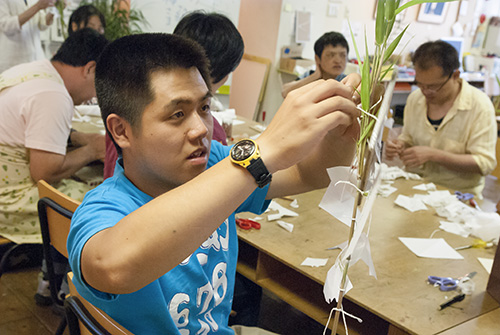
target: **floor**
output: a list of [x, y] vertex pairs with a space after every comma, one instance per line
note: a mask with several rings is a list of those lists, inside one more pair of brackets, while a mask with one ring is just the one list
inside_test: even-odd
[[[0, 278], [0, 335], [47, 335], [54, 334], [61, 319], [59, 315], [55, 313], [52, 307], [38, 307], [34, 302], [33, 296], [36, 290], [39, 268], [35, 267], [17, 270], [6, 273]], [[323, 327], [306, 316], [266, 292], [263, 293], [260, 306], [260, 313], [257, 318], [260, 327], [282, 334], [296, 335], [303, 334], [323, 334]], [[495, 211], [495, 205], [500, 199], [500, 182], [494, 177], [488, 176], [483, 196], [482, 209], [486, 211]], [[69, 334], [66, 329], [65, 334]]]

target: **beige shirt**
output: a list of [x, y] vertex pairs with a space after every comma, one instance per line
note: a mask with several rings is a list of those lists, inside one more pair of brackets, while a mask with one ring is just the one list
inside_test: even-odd
[[497, 130], [494, 107], [486, 94], [462, 80], [462, 88], [453, 105], [436, 131], [427, 118], [427, 106], [425, 98], [420, 89], [415, 91], [409, 96], [404, 112], [404, 127], [399, 139], [411, 146], [426, 146], [457, 154], [471, 154], [481, 170], [481, 174], [475, 173], [454, 171], [434, 162], [427, 162], [416, 171], [430, 181], [443, 185], [453, 190], [458, 190], [462, 192], [470, 192], [480, 197], [485, 181], [484, 176], [490, 173], [496, 166], [496, 152]]

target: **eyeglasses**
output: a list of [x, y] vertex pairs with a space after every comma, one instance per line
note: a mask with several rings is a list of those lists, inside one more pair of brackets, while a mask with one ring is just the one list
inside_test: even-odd
[[416, 81], [413, 83], [417, 86], [422, 90], [430, 91], [433, 92], [437, 92], [443, 88], [446, 83], [450, 80], [454, 72], [452, 72], [445, 81], [441, 84], [437, 84], [425, 85], [420, 83]]

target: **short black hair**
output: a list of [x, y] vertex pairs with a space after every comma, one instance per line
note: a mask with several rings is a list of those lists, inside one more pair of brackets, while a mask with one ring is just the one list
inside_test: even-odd
[[449, 76], [460, 67], [458, 52], [451, 44], [441, 40], [427, 42], [419, 46], [413, 55], [412, 60], [414, 66], [426, 70], [434, 66], [438, 66], [442, 68], [443, 72], [443, 76]]
[[[68, 25], [68, 36], [72, 35], [73, 33], [77, 31], [82, 23], [84, 23], [84, 27], [86, 27], [91, 16], [98, 16], [104, 29], [106, 27], [106, 23], [104, 15], [93, 5], [83, 5], [79, 7], [71, 14]], [[73, 30], [72, 23], [76, 23], [78, 28], [75, 30]]]
[[327, 32], [320, 37], [315, 43], [314, 46], [315, 55], [321, 58], [322, 53], [325, 47], [329, 45], [335, 47], [339, 45], [346, 48], [348, 55], [349, 51], [349, 47], [347, 41], [344, 36], [340, 33], [336, 32]]
[[194, 40], [200, 44], [204, 49], [210, 63], [211, 76], [214, 84], [220, 81], [237, 68], [242, 58], [244, 51], [244, 43], [242, 38], [236, 27], [226, 16], [216, 13], [207, 13], [200, 11], [195, 11], [188, 14], [182, 18], [175, 28], [173, 34], [180, 35]]
[[211, 88], [211, 81], [208, 68], [208, 61], [201, 46], [194, 41], [180, 36], [162, 33], [146, 33], [125, 36], [114, 41], [108, 45], [97, 62], [95, 78], [96, 93], [102, 116], [108, 134], [113, 141], [117, 150], [121, 155], [121, 148], [116, 144], [107, 127], [106, 120], [110, 114], [117, 114], [134, 127], [138, 127], [145, 107], [154, 100], [155, 96], [151, 85], [151, 74], [160, 71], [168, 71], [181, 68], [188, 69], [193, 67], [197, 68], [209, 89]]
[[84, 28], [74, 33], [65, 40], [51, 60], [54, 61], [58, 61], [65, 64], [77, 67], [84, 66], [91, 61], [97, 61], [97, 59], [108, 43], [107, 39], [94, 30], [89, 28]]

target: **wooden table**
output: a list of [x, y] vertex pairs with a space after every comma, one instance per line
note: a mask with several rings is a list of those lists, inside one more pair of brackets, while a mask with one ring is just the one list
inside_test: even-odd
[[[472, 326], [483, 324], [474, 318], [498, 309], [499, 305], [485, 290], [489, 276], [476, 257], [493, 257], [495, 249], [468, 249], [460, 252], [465, 260], [454, 260], [417, 258], [397, 237], [409, 237], [428, 238], [438, 228], [440, 219], [433, 209], [412, 213], [395, 205], [394, 201], [398, 194], [412, 195], [416, 192], [410, 188], [423, 182], [398, 180], [395, 185], [399, 190], [387, 198], [378, 197], [374, 206], [370, 234], [371, 253], [376, 268], [378, 279], [369, 276], [367, 266], [361, 261], [349, 269], [349, 277], [354, 287], [344, 298], [344, 309], [348, 312], [362, 318], [363, 323], [347, 318], [349, 334], [437, 334], [469, 321]], [[319, 190], [296, 196], [300, 207], [296, 209], [290, 208], [288, 200], [277, 199], [280, 204], [299, 213], [299, 217], [283, 218], [294, 225], [293, 233], [289, 233], [273, 222], [263, 221], [261, 230], [239, 231], [240, 247], [238, 272], [242, 274], [262, 287], [271, 291], [283, 300], [322, 324], [326, 324], [329, 312], [333, 305], [327, 305], [323, 296], [323, 286], [327, 272], [334, 263], [339, 251], [326, 249], [346, 241], [348, 237], [348, 227], [341, 223], [318, 207], [325, 190]], [[458, 293], [445, 293], [427, 283], [428, 275], [459, 277], [476, 270], [477, 275], [473, 278], [476, 288], [472, 295], [466, 297], [464, 301], [453, 305], [462, 309], [450, 307], [438, 312], [437, 306]], [[434, 238], [444, 238], [453, 248], [464, 245], [473, 240], [440, 231], [434, 234]], [[325, 267], [312, 268], [300, 265], [306, 257], [330, 259]], [[242, 217], [254, 217], [254, 214], [246, 213]], [[345, 332], [339, 324], [338, 333]]]

